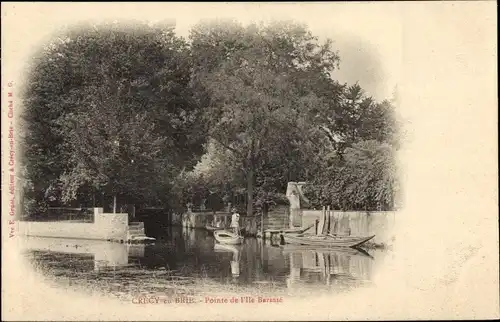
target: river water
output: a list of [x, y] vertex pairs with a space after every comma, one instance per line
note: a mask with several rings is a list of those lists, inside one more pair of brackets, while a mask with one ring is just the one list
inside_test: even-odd
[[343, 292], [370, 285], [375, 270], [382, 262], [387, 253], [380, 250], [329, 249], [325, 250], [312, 249], [302, 246], [280, 246], [267, 241], [263, 243], [260, 239], [246, 238], [243, 245], [235, 246], [222, 246], [215, 242], [212, 234], [205, 230], [177, 228], [173, 227], [153, 245], [133, 245], [96, 241], [31, 237], [26, 239], [24, 255], [31, 260], [36, 271], [42, 275], [45, 279], [63, 287], [68, 287], [91, 293], [105, 293], [125, 300], [129, 300], [141, 295], [181, 296], [197, 296], [221, 293], [254, 294], [261, 294], [274, 297], [278, 296], [314, 294], [321, 292]]

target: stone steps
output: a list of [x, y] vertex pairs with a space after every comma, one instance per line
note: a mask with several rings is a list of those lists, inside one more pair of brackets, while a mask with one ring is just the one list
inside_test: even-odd
[[133, 242], [131, 243], [139, 242], [137, 243], [150, 242], [154, 240], [155, 239], [146, 236], [143, 222], [131, 222], [128, 227], [128, 231], [127, 238], [128, 242]]

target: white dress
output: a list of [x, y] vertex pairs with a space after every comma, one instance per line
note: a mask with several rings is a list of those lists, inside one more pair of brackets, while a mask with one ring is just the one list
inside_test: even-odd
[[232, 228], [238, 228], [239, 226], [239, 219], [240, 215], [238, 213], [234, 213], [232, 216], [231, 225]]

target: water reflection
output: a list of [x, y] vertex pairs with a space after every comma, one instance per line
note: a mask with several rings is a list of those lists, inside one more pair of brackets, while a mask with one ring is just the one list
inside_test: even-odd
[[[129, 258], [140, 257], [144, 257], [144, 245], [132, 245], [92, 240], [78, 240], [62, 238], [51, 238], [29, 237], [23, 240], [23, 247], [32, 252], [45, 253], [48, 255], [52, 254], [69, 255], [81, 255], [84, 257], [93, 259], [93, 270], [98, 271], [107, 268], [114, 268], [128, 265]], [[66, 256], [69, 258], [78, 258], [78, 256]], [[63, 259], [60, 261], [64, 261], [65, 256], [61, 256]]]
[[328, 249], [314, 249], [310, 247], [295, 246], [284, 248], [284, 253], [288, 254], [290, 262], [290, 273], [287, 279], [287, 288], [303, 288], [312, 285], [313, 283], [314, 287], [323, 286], [327, 287], [343, 285], [348, 286], [354, 281], [367, 281], [371, 279], [373, 257], [365, 251], [348, 248]]
[[216, 243], [214, 246], [214, 251], [217, 252], [227, 252], [232, 253], [232, 258], [230, 262], [231, 272], [232, 276], [237, 278], [240, 274], [240, 265], [239, 267], [240, 259], [240, 252], [241, 246], [231, 245], [227, 245]]
[[26, 254], [34, 260], [36, 266], [43, 269], [44, 274], [59, 277], [68, 277], [75, 281], [84, 280], [93, 287], [100, 287], [106, 285], [108, 292], [125, 292], [132, 290], [146, 292], [157, 290], [164, 290], [170, 286], [189, 285], [200, 288], [213, 287], [218, 285], [222, 288], [229, 284], [262, 290], [264, 286], [272, 286], [272, 290], [293, 290], [326, 288], [331, 289], [340, 286], [352, 287], [359, 286], [359, 281], [370, 281], [375, 260], [368, 252], [351, 249], [314, 249], [306, 246], [296, 247], [288, 246], [278, 247], [265, 244], [259, 239], [246, 239], [242, 245], [223, 245], [216, 243], [211, 233], [203, 230], [171, 228], [155, 245], [133, 245], [96, 241], [42, 238], [27, 238], [25, 242]]

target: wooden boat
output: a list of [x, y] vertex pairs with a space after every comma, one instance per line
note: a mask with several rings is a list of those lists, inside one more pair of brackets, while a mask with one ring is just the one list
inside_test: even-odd
[[365, 243], [375, 237], [375, 235], [367, 237], [344, 236], [322, 235], [315, 235], [293, 234], [282, 234], [284, 239], [285, 243], [289, 244], [298, 245], [305, 245], [321, 247], [354, 247], [359, 246]]
[[280, 229], [267, 229], [266, 228], [265, 233], [273, 235], [274, 234], [302, 234], [304, 233], [311, 228], [315, 226], [315, 224], [313, 224], [305, 228], [292, 228], [284, 229], [286, 228]]
[[315, 224], [313, 224], [305, 228], [295, 228], [285, 229], [281, 231], [282, 233], [289, 234], [302, 234], [306, 232], [308, 230], [315, 226]]
[[214, 231], [214, 236], [217, 242], [222, 243], [220, 244], [238, 245], [242, 243], [244, 238], [240, 235], [237, 235], [229, 231], [225, 230], [219, 231], [221, 230], [216, 230], [218, 231]]
[[[213, 234], [216, 231], [220, 231], [228, 229], [224, 227], [217, 227], [207, 224], [205, 227], [205, 228], [208, 232]], [[243, 228], [241, 228], [239, 232], [240, 232], [240, 235], [244, 235], [245, 233], [245, 229]]]

